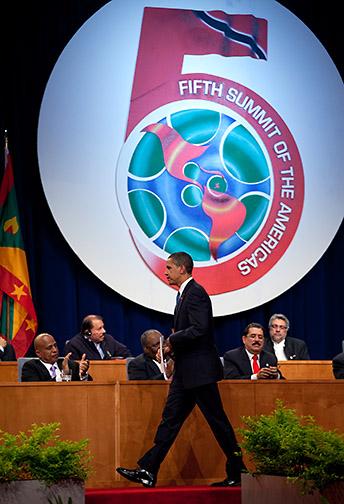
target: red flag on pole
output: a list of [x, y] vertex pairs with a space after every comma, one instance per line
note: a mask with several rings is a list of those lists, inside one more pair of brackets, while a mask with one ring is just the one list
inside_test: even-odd
[[5, 169], [3, 178], [0, 188], [0, 335], [13, 345], [17, 358], [24, 356], [31, 344], [37, 330], [37, 319], [32, 299], [26, 257], [19, 220], [17, 201], [16, 196], [11, 158], [6, 145], [5, 152]]

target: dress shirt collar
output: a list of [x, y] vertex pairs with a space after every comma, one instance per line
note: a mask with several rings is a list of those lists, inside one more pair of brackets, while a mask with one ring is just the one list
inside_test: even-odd
[[285, 344], [285, 339], [278, 343], [277, 343], [273, 341], [273, 345], [275, 354], [278, 361], [287, 360], [287, 358], [284, 350]]
[[[56, 370], [56, 381], [62, 381], [61, 372], [61, 371], [58, 365], [57, 361], [54, 363]], [[45, 366], [49, 373], [50, 375], [51, 373], [51, 367], [53, 364], [44, 362], [40, 358], [40, 362]]]
[[[254, 371], [253, 368], [253, 357], [255, 354], [250, 352], [245, 348], [246, 354], [247, 354], [250, 361], [250, 364], [252, 372]], [[257, 358], [258, 356], [257, 363], [260, 368], [260, 353], [255, 355], [257, 355]]]
[[180, 295], [182, 296], [184, 290], [186, 286], [186, 285], [194, 278], [190, 277], [187, 279], [180, 285], [179, 290]]

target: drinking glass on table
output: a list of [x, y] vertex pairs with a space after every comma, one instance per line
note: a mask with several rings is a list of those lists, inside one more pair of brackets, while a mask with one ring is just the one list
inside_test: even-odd
[[70, 371], [67, 373], [63, 372], [61, 373], [61, 377], [63, 382], [67, 382], [71, 381], [72, 376]]

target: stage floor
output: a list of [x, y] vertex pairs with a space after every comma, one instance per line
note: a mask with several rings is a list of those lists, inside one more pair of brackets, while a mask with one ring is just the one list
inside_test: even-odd
[[135, 488], [97, 489], [86, 489], [85, 504], [117, 504], [121, 503], [128, 504], [150, 504], [154, 503], [161, 504], [197, 504], [241, 504], [241, 492], [240, 487], [230, 488], [217, 488], [206, 486], [180, 486], [178, 487], [157, 487], [152, 489], [141, 487]]

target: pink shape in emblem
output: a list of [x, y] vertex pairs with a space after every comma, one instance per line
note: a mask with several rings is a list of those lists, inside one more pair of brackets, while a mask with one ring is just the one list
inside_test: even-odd
[[[212, 224], [209, 239], [209, 248], [212, 257], [217, 261], [217, 254], [219, 246], [236, 232], [240, 227], [244, 221], [246, 216], [246, 206], [236, 198], [225, 193], [211, 189], [186, 176], [184, 172], [184, 167], [186, 163], [200, 156], [207, 150], [209, 146], [198, 146], [185, 141], [177, 131], [167, 125], [159, 123], [154, 123], [145, 127], [142, 131], [149, 132], [155, 134], [160, 140], [163, 152], [165, 164], [168, 173], [174, 177], [196, 185], [203, 190], [202, 207], [206, 215], [210, 217]], [[205, 170], [200, 166], [201, 170], [212, 175], [224, 176], [218, 171]]]

